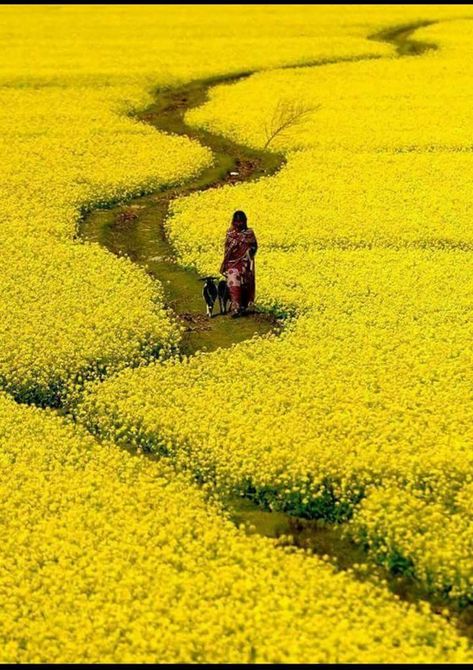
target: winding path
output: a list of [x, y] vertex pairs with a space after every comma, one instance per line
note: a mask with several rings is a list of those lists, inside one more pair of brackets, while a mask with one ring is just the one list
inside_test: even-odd
[[[165, 224], [171, 200], [196, 192], [231, 184], [257, 180], [261, 177], [275, 175], [287, 162], [283, 153], [253, 149], [206, 130], [189, 126], [184, 119], [186, 111], [205, 103], [211, 88], [217, 85], [236, 83], [259, 71], [253, 71], [193, 81], [181, 87], [156, 91], [154, 103], [134, 117], [160, 131], [180, 135], [200, 142], [212, 151], [214, 158], [213, 164], [181, 185], [168, 187], [156, 193], [135, 198], [125, 204], [103, 209], [96, 209], [84, 216], [79, 226], [79, 234], [85, 239], [98, 242], [115, 254], [126, 255], [162, 283], [167, 305], [178, 319], [185, 323], [186, 329], [180, 348], [182, 353], [189, 355], [199, 350], [211, 351], [219, 347], [226, 347], [255, 335], [280, 330], [283, 324], [276, 316], [266, 313], [255, 313], [237, 321], [218, 315], [209, 321], [204, 315], [204, 305], [201, 295], [202, 285], [197, 273], [180, 266], [175, 252], [166, 234]], [[435, 45], [413, 40], [412, 35], [418, 28], [431, 25], [434, 21], [420, 21], [413, 24], [392, 27], [370, 35], [369, 39], [394, 44], [398, 56], [414, 56], [435, 48]], [[368, 55], [315, 61], [275, 68], [284, 69], [318, 67], [339, 63], [385, 58], [385, 56]]]
[[[187, 125], [184, 118], [186, 112], [205, 103], [211, 88], [217, 85], [236, 83], [259, 71], [255, 70], [238, 74], [194, 81], [181, 87], [157, 91], [154, 102], [135, 117], [160, 131], [182, 135], [209, 147], [214, 155], [214, 163], [198, 175], [178, 186], [170, 186], [156, 193], [145, 195], [105, 209], [95, 209], [84, 216], [78, 229], [82, 238], [100, 243], [115, 254], [126, 255], [163, 284], [166, 304], [187, 327], [180, 351], [189, 355], [203, 349], [210, 350], [228, 346], [252, 336], [255, 332], [261, 334], [280, 329], [283, 324], [270, 314], [256, 313], [238, 321], [218, 316], [210, 321], [205, 317], [201, 295], [202, 284], [197, 273], [179, 266], [176, 254], [166, 234], [165, 223], [172, 200], [194, 192], [257, 179], [276, 174], [286, 163], [283, 153], [255, 150], [208, 131]], [[231, 516], [236, 523], [249, 522], [257, 534], [269, 537], [289, 536], [288, 543], [310, 549], [316, 554], [329, 555], [341, 570], [367, 562], [366, 553], [342, 536], [339, 525], [325, 526], [317, 521], [303, 520], [282, 513], [263, 511], [250, 501], [238, 499], [229, 503]], [[395, 45], [397, 57], [416, 56], [437, 48], [436, 45], [413, 39], [412, 34], [420, 28], [437, 22], [429, 20], [383, 29], [368, 38]], [[403, 578], [395, 579], [381, 569], [377, 572], [387, 580], [387, 586], [402, 599], [414, 602], [426, 597], [415, 584]], [[332, 64], [390, 57], [369, 55], [356, 57], [320, 60], [274, 68], [279, 69], [318, 67]], [[472, 624], [466, 617], [457, 621], [460, 631], [473, 638]], [[355, 571], [353, 576], [367, 580], [366, 575]], [[446, 605], [433, 603], [434, 609], [442, 609]], [[369, 575], [377, 571], [370, 565]]]

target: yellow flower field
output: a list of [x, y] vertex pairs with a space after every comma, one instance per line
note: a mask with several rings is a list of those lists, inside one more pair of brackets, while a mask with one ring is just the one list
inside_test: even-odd
[[[215, 87], [208, 103], [188, 113], [188, 120], [197, 125], [205, 125], [255, 146], [263, 146], [265, 141], [264, 127], [280, 100], [295, 100], [310, 107], [319, 105], [300, 126], [274, 139], [276, 146], [287, 151], [306, 149], [332, 150], [337, 149], [360, 152], [373, 151], [471, 150], [469, 111], [471, 107], [473, 73], [464, 65], [471, 51], [473, 28], [471, 20], [448, 21], [417, 30], [415, 38], [440, 46], [437, 50], [426, 53], [422, 57], [384, 59], [338, 64], [321, 68], [295, 68], [259, 73], [241, 82]], [[246, 101], [244, 115], [241, 110], [242, 98]]]
[[426, 495], [424, 491], [403, 491], [390, 487], [372, 490], [361, 505], [359, 512], [349, 524], [349, 532], [367, 546], [372, 557], [380, 564], [396, 568], [401, 560], [403, 570], [414, 571], [429, 592], [457, 600], [462, 606], [471, 605], [473, 580], [472, 549], [473, 544], [471, 506], [472, 485], [471, 474], [467, 474], [464, 485], [446, 500], [439, 499], [430, 492]]
[[75, 230], [82, 211], [97, 205], [177, 181], [197, 170], [210, 160], [209, 152], [185, 139], [159, 136], [142, 124], [116, 115], [130, 104], [142, 105], [148, 98], [138, 87], [115, 87], [105, 91], [86, 87], [67, 87], [35, 88], [3, 88], [0, 126], [5, 134], [3, 141], [1, 226], [0, 231], [2, 266], [6, 269], [0, 278], [3, 347], [0, 356], [0, 376], [6, 389], [22, 400], [32, 398], [44, 402], [64, 399], [65, 389], [80, 375], [104, 365], [110, 369], [125, 364], [138, 363], [143, 352], [169, 346], [177, 337], [163, 309], [161, 292], [126, 260], [118, 261], [102, 250], [73, 242]]
[[[0, 212], [2, 252], [8, 253], [2, 241], [16, 239], [20, 265], [11, 264], [12, 282], [23, 285], [20, 312], [17, 297], [2, 291], [1, 311], [13, 314], [13, 320], [3, 321], [6, 341], [14, 341], [14, 352], [8, 351], [0, 362], [0, 380], [18, 399], [63, 402], [72, 383], [89, 370], [102, 367], [105, 358], [109, 370], [140, 362], [141, 352], [152, 338], [154, 345], [166, 348], [178, 335], [171, 337], [168, 321], [155, 313], [156, 295], [151, 298], [147, 281], [135, 273], [136, 295], [141, 294], [140, 315], [147, 328], [137, 325], [135, 307], [130, 312], [121, 285], [132, 270], [109, 259], [103, 252], [79, 250], [72, 242], [81, 213], [96, 206], [182, 181], [213, 161], [208, 149], [186, 138], [167, 136], [127, 117], [126, 113], [147, 106], [153, 89], [207, 76], [312, 59], [389, 54], [389, 46], [367, 40], [362, 30], [350, 35], [329, 9], [322, 25], [315, 21], [304, 39], [299, 37], [301, 17], [284, 8], [271, 17], [261, 9], [243, 11], [235, 24], [233, 8], [215, 13], [202, 9], [111, 7], [47, 6], [22, 8], [2, 7], [0, 34], [5, 51], [0, 70], [1, 112], [0, 172], [2, 184], [2, 207]], [[40, 273], [45, 279], [47, 291], [38, 293], [35, 273], [26, 270], [32, 256], [22, 238], [40, 238], [43, 249], [37, 246], [32, 254], [44, 256]], [[80, 292], [86, 302], [85, 315], [96, 312], [97, 328], [93, 330], [93, 344], [87, 344], [74, 308]], [[107, 318], [104, 303], [109, 303], [110, 289], [114, 291], [113, 319]], [[35, 333], [36, 373], [31, 368], [31, 330]], [[74, 287], [62, 284], [65, 256]], [[99, 257], [107, 276], [103, 286], [96, 269]], [[42, 321], [42, 311], [54, 312], [53, 320]], [[267, 28], [255, 30], [255, 22], [264, 20]], [[281, 21], [290, 21], [291, 30], [281, 29]], [[110, 342], [121, 343], [110, 356]], [[241, 44], [240, 31], [246, 33], [246, 43]], [[234, 32], [226, 37], [229, 24]]]
[[[228, 211], [244, 203], [248, 216], [258, 226], [259, 238], [266, 249], [291, 250], [318, 248], [377, 246], [397, 247], [457, 248], [468, 250], [473, 249], [473, 235], [470, 223], [470, 214], [473, 204], [469, 175], [473, 168], [473, 152], [347, 152], [338, 150], [327, 152], [307, 150], [294, 152], [289, 155], [288, 163], [278, 175], [252, 183], [200, 193], [175, 201], [172, 206], [174, 215], [169, 222], [170, 235], [180, 252], [184, 262], [211, 270], [218, 261], [222, 250], [214, 241], [220, 239], [227, 223]], [[216, 214], [209, 217], [209, 210]]]
[[[245, 496], [267, 508], [343, 524], [346, 535], [366, 548], [368, 563], [413, 576], [427, 593], [464, 608], [473, 602], [471, 493], [473, 484], [472, 266], [473, 132], [471, 123], [473, 8], [447, 5], [39, 6], [1, 6], [0, 121], [0, 466], [0, 604], [0, 659], [4, 662], [472, 662], [472, 644], [446, 613], [434, 614], [427, 603], [404, 604], [377, 577], [362, 581], [352, 570], [336, 570], [320, 558], [237, 529], [221, 503]], [[243, 208], [259, 240], [256, 271], [258, 309], [286, 318], [284, 331], [188, 358], [177, 356], [181, 333], [160, 283], [131, 261], [79, 237], [80, 220], [90, 211], [185, 183], [214, 163], [212, 151], [194, 138], [159, 132], [132, 116], [151, 104], [157, 91], [198, 80], [249, 72], [236, 83], [213, 86], [205, 103], [186, 112], [186, 123], [261, 150], [266, 146], [283, 153], [286, 161], [279, 173], [254, 182], [222, 186], [172, 200], [165, 228], [181, 266], [216, 275], [231, 212]], [[412, 39], [438, 47], [416, 56], [402, 56], [379, 32], [410, 27]], [[303, 122], [271, 139], [266, 131], [277, 111], [295, 104], [306, 110]], [[153, 453], [131, 456], [129, 446]], [[64, 420], [50, 408], [71, 412]]]
[[175, 474], [168, 465], [128, 454], [111, 444], [101, 446], [83, 431], [36, 408], [22, 408], [4, 396], [0, 397], [1, 526], [0, 600], [3, 614], [0, 625], [0, 658], [2, 662], [309, 662], [401, 661], [466, 662], [473, 658], [466, 641], [440, 616], [399, 602], [380, 586], [360, 583], [334, 570], [318, 558], [277, 550], [269, 539], [244, 536], [184, 477]]
[[[251, 184], [208, 191], [175, 202], [168, 228], [184, 264], [197, 266], [202, 273], [212, 272], [219, 261], [227, 213], [242, 206], [257, 229], [263, 250], [257, 264], [259, 302], [268, 309], [299, 315], [295, 323], [279, 341], [256, 341], [181, 364], [173, 362], [125, 372], [93, 391], [81, 410], [92, 427], [119, 441], [133, 440], [164, 453], [224, 491], [239, 492], [276, 507], [304, 515], [335, 519], [349, 516], [369, 485], [429, 489], [437, 503], [454, 497], [472, 471], [471, 352], [472, 330], [471, 309], [471, 152], [444, 149], [406, 152], [395, 137], [386, 132], [386, 147], [360, 152], [356, 136], [350, 148], [315, 152], [312, 146], [289, 154], [289, 162], [279, 175]], [[264, 90], [278, 92], [285, 77], [292, 91], [291, 71], [278, 71], [217, 89], [222, 96], [219, 108], [211, 102], [199, 110], [199, 119], [220, 109], [223, 131], [234, 92], [246, 97], [245, 89], [275, 77], [279, 85]], [[349, 64], [300, 71], [299, 77], [338, 76], [345, 83]], [[230, 420], [227, 415], [209, 416], [205, 409], [213, 399], [230, 395], [233, 409]], [[455, 50], [433, 54], [440, 70], [459, 65]], [[406, 59], [357, 64], [365, 68], [392, 67], [401, 73]], [[397, 112], [397, 92], [388, 90], [380, 93], [383, 106]], [[408, 62], [422, 80], [426, 68], [421, 57]], [[244, 117], [239, 110], [242, 133], [251, 128], [252, 106]], [[412, 115], [416, 115], [419, 101], [406, 92]], [[465, 21], [455, 25], [466, 45]], [[255, 89], [249, 99], [258, 99], [262, 89]], [[436, 26], [436, 37], [441, 45], [441, 29]]]

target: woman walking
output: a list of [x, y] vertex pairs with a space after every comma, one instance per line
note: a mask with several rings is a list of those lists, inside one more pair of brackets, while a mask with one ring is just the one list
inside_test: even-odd
[[231, 300], [231, 318], [237, 318], [243, 315], [249, 306], [255, 299], [255, 278], [254, 257], [258, 247], [256, 238], [252, 229], [248, 228], [246, 214], [242, 211], [237, 211], [233, 214], [231, 226], [226, 235], [224, 257], [220, 271], [226, 278]]

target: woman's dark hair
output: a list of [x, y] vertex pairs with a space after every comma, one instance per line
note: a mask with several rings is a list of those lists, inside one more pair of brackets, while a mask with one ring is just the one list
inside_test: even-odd
[[232, 224], [239, 224], [237, 228], [243, 229], [243, 230], [247, 228], [247, 217], [246, 215], [243, 211], [239, 210], [234, 212], [232, 219]]

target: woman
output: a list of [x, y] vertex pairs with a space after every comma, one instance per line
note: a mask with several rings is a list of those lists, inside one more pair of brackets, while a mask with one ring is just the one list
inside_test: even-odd
[[254, 302], [255, 296], [255, 278], [254, 259], [257, 249], [257, 241], [253, 230], [247, 227], [247, 217], [243, 211], [236, 211], [233, 215], [231, 226], [226, 235], [224, 257], [220, 271], [226, 278], [231, 300], [231, 318], [237, 318], [243, 315], [249, 304]]

